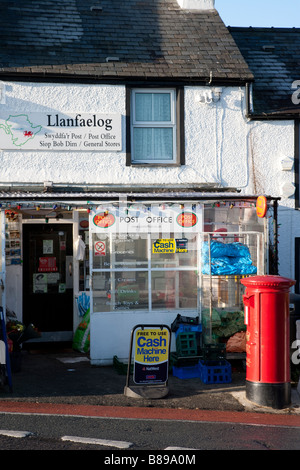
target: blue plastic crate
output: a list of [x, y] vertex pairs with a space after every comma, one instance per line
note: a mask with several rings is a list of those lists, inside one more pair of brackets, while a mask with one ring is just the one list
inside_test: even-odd
[[229, 383], [232, 381], [231, 370], [231, 365], [228, 361], [224, 360], [220, 361], [207, 361], [199, 360], [199, 369], [201, 381], [206, 384], [225, 383]]
[[178, 328], [175, 333], [175, 337], [177, 338], [178, 334], [186, 332], [190, 332], [201, 333], [202, 331], [202, 325], [200, 324], [196, 325], [180, 324], [178, 327]]
[[200, 376], [199, 366], [197, 363], [196, 365], [190, 366], [185, 366], [181, 367], [173, 366], [173, 375], [181, 379], [199, 378]]

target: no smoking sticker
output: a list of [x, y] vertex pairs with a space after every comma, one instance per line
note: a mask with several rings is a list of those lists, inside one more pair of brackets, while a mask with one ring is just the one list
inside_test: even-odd
[[105, 256], [106, 254], [106, 243], [103, 241], [96, 241], [94, 245], [94, 252], [95, 256]]

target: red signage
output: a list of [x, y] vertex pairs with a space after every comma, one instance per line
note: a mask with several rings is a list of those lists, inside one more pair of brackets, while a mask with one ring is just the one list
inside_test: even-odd
[[260, 196], [257, 198], [256, 205], [256, 210], [257, 216], [261, 218], [265, 217], [267, 210], [267, 200], [265, 196]]
[[178, 215], [176, 220], [178, 224], [182, 227], [191, 227], [195, 226], [197, 222], [197, 215], [191, 212], [182, 212], [182, 213]]
[[106, 254], [106, 242], [102, 241], [97, 241], [94, 246], [94, 252], [95, 256], [105, 256]]
[[104, 212], [102, 213], [96, 214], [93, 219], [94, 224], [99, 227], [102, 228], [107, 228], [112, 226], [115, 222], [115, 217], [113, 214], [109, 214], [109, 213]]
[[39, 259], [39, 263], [38, 272], [57, 272], [58, 270], [57, 266], [56, 265], [56, 257], [40, 257]]
[[88, 228], [89, 224], [88, 220], [85, 219], [85, 220], [80, 221], [80, 227], [83, 228]]

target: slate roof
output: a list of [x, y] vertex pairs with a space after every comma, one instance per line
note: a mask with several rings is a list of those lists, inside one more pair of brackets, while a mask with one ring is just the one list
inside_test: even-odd
[[62, 77], [78, 79], [138, 79], [209, 80], [211, 73], [214, 80], [243, 82], [253, 78], [249, 69], [235, 43], [216, 10], [200, 11], [181, 9], [176, 0], [0, 0], [0, 79], [4, 77]]
[[293, 82], [300, 79], [300, 28], [249, 28], [229, 27], [229, 30], [236, 42], [240, 50], [254, 75], [253, 96], [254, 113], [259, 114], [271, 114], [286, 115], [298, 114], [300, 111], [300, 107], [292, 103], [292, 95], [295, 91], [292, 87]]

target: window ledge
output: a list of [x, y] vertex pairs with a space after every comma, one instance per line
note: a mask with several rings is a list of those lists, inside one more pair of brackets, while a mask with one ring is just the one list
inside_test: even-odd
[[141, 167], [178, 167], [183, 166], [179, 163], [144, 163], [132, 162], [128, 165], [130, 166]]

